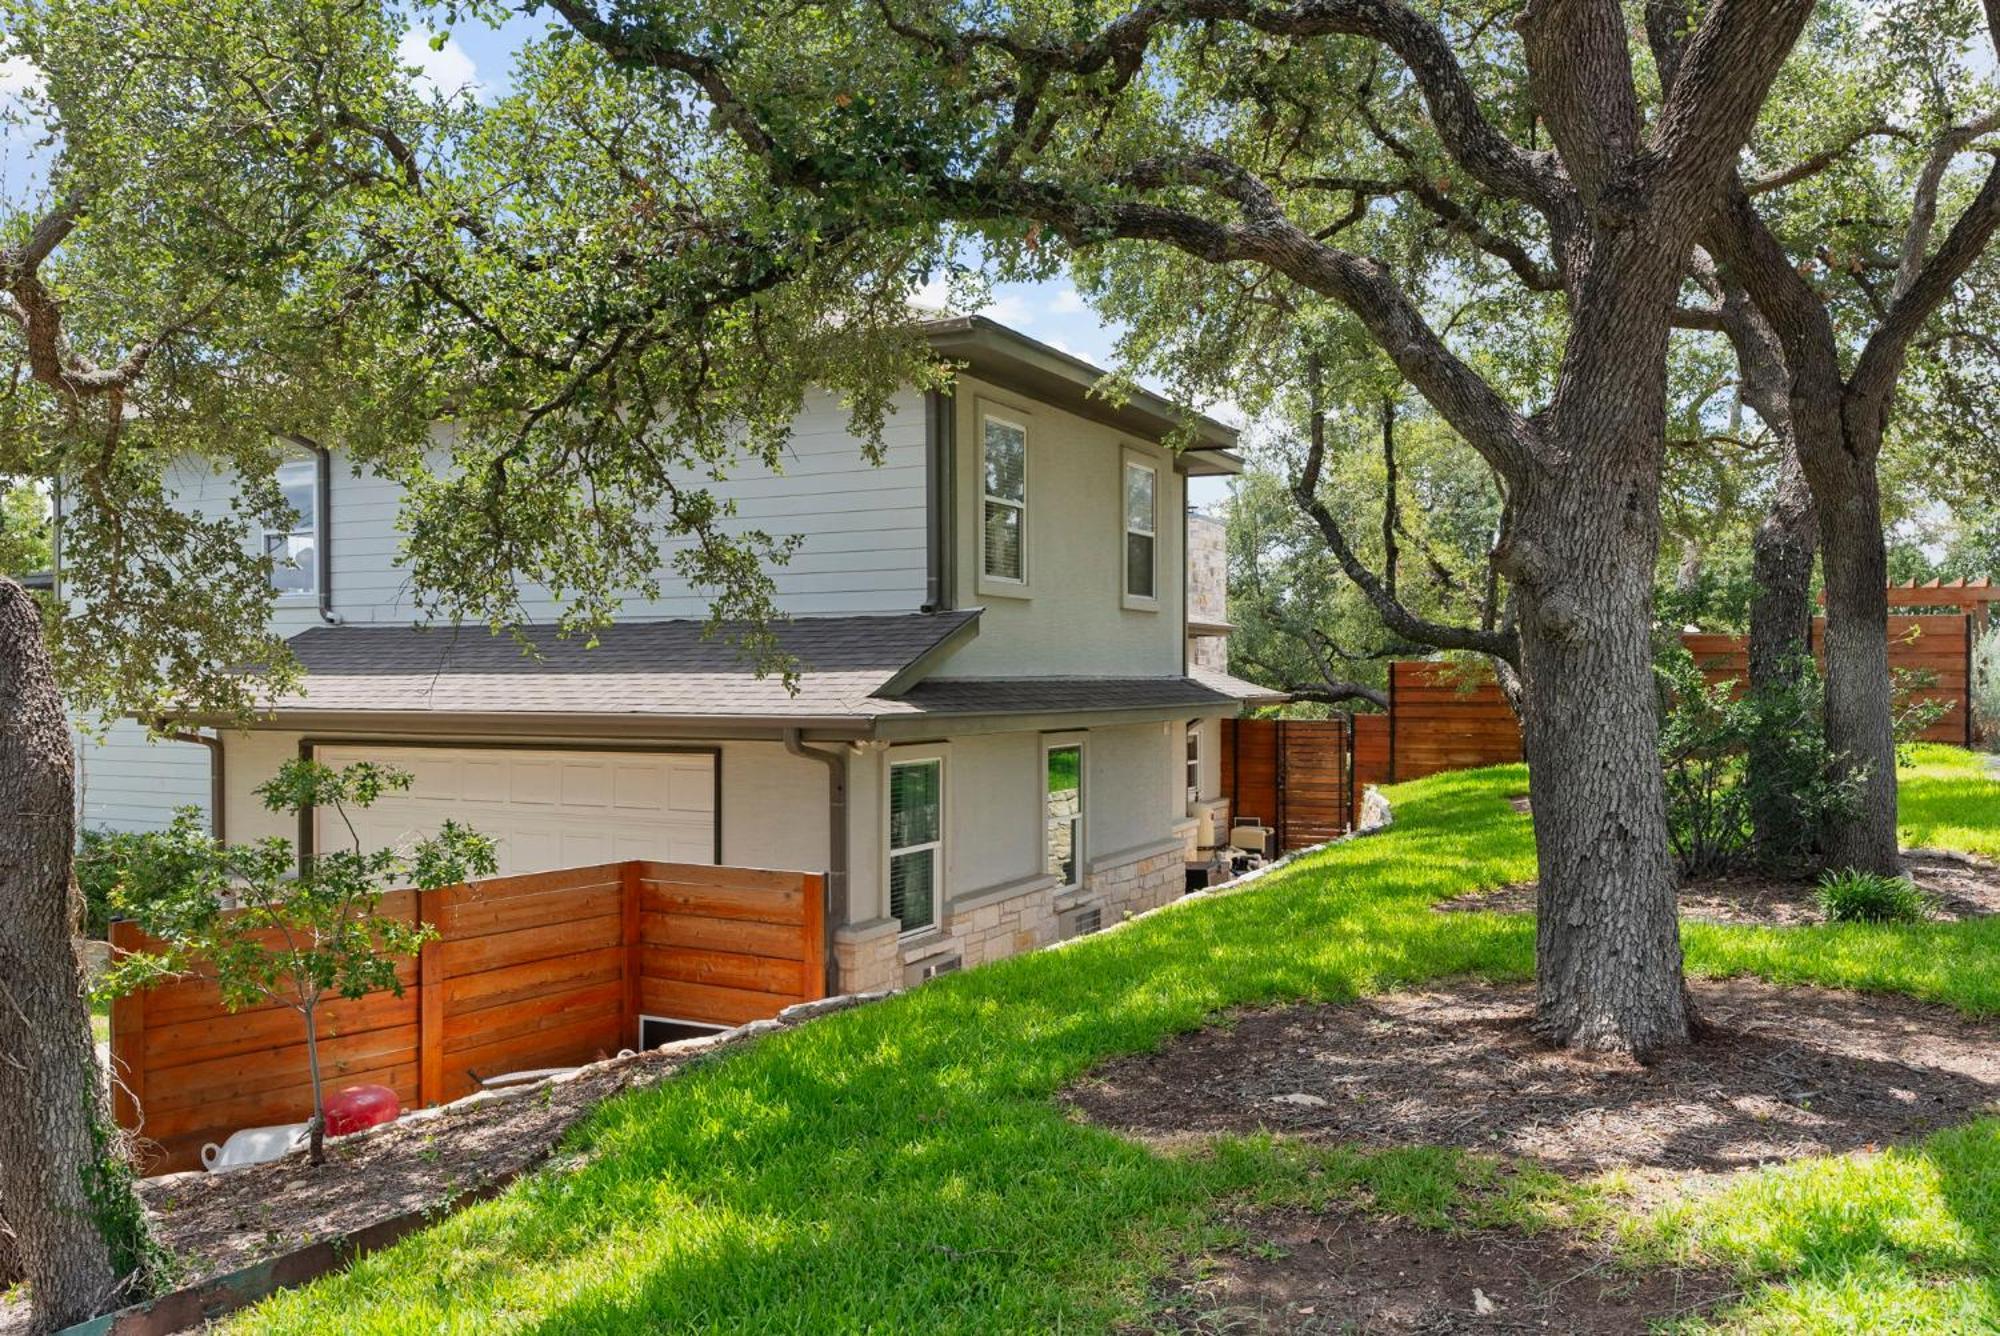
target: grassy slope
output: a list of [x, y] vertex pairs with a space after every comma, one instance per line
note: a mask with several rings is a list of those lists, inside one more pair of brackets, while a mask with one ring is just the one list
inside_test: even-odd
[[[1429, 912], [1436, 897], [1532, 876], [1532, 831], [1504, 800], [1526, 786], [1522, 769], [1441, 776], [1396, 790], [1398, 825], [1385, 835], [1337, 847], [1243, 893], [1184, 905], [1127, 929], [944, 979], [908, 995], [777, 1036], [656, 1090], [609, 1104], [573, 1138], [566, 1163], [310, 1290], [274, 1299], [240, 1324], [251, 1331], [619, 1330], [641, 1325], [771, 1331], [1092, 1329], [1142, 1306], [1145, 1282], [1181, 1251], [1213, 1240], [1207, 1212], [1220, 1195], [1241, 1191], [1273, 1199], [1364, 1198], [1428, 1223], [1529, 1220], [1590, 1195], [1455, 1153], [1420, 1149], [1371, 1157], [1256, 1141], [1226, 1143], [1211, 1155], [1161, 1156], [1065, 1118], [1048, 1097], [1106, 1055], [1148, 1048], [1230, 1006], [1353, 996], [1448, 974], [1528, 978], [1533, 934], [1528, 918]], [[1695, 932], [1688, 943], [1694, 968], [1894, 988], [1985, 1012], [2000, 1011], [2000, 934], [1984, 925]], [[1791, 1209], [1779, 1174], [1769, 1190], [1712, 1217], [1690, 1211], [1625, 1226], [1636, 1254], [1705, 1252], [1755, 1275], [1799, 1270], [1798, 1249], [1732, 1243], [1764, 1209], [1774, 1235], [1844, 1231], [1875, 1208]], [[2000, 1154], [1980, 1150], [1989, 1123], [1931, 1202], [1894, 1209], [1970, 1217], [1961, 1250], [1869, 1261], [1924, 1289], [1928, 1266], [1948, 1268], [1932, 1299], [2000, 1312], [1964, 1269], [1993, 1255]], [[1772, 1315], [1802, 1291], [1766, 1291], [1752, 1303]]]

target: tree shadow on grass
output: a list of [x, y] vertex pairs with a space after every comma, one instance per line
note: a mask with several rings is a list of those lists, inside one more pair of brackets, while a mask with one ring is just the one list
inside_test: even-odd
[[2000, 1057], [1993, 1027], [1904, 1000], [1768, 987], [1751, 979], [1697, 984], [1696, 1000], [1713, 1025], [1707, 1038], [1646, 1066], [1549, 1049], [1529, 1035], [1530, 989], [1449, 981], [1413, 993], [1252, 1014], [1099, 1068], [1066, 1096], [1092, 1119], [1156, 1139], [1264, 1129], [1337, 1142], [1449, 1145], [1528, 1157], [1573, 1176], [1629, 1166], [1716, 1173], [1909, 1139], [1963, 1121], [2000, 1094]]

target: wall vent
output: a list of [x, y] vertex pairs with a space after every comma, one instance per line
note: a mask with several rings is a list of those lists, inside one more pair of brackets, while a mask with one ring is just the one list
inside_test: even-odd
[[937, 956], [911, 963], [905, 970], [905, 986], [910, 987], [930, 980], [941, 975], [957, 971], [962, 967], [962, 956], [958, 955]]
[[1102, 929], [1102, 906], [1093, 906], [1075, 912], [1069, 918], [1065, 937], [1071, 938], [1094, 934]]

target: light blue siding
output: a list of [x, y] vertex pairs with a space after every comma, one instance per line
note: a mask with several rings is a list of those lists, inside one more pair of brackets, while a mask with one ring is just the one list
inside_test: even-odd
[[117, 721], [99, 736], [81, 732], [76, 736], [79, 821], [80, 827], [128, 831], [165, 829], [178, 806], [196, 806], [207, 816], [210, 795], [209, 754], [205, 747], [192, 743], [148, 740], [144, 728], [130, 721]]

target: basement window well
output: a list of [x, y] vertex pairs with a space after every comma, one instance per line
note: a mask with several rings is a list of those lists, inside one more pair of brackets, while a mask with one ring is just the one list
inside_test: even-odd
[[668, 1017], [641, 1015], [640, 1020], [640, 1046], [643, 1051], [651, 1051], [666, 1043], [706, 1036], [723, 1032], [731, 1027], [723, 1025]]

